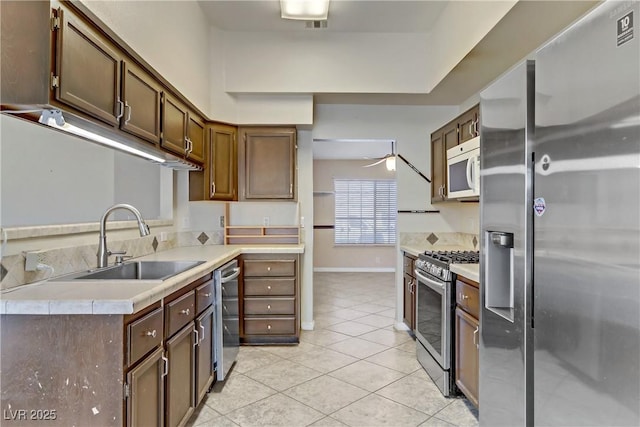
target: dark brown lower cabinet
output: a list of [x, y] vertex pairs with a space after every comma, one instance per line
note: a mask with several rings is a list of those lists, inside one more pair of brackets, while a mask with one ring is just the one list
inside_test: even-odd
[[181, 426], [185, 424], [195, 409], [194, 389], [194, 380], [196, 336], [195, 322], [190, 322], [166, 342], [166, 352], [168, 360], [168, 372], [166, 378], [165, 402], [166, 406], [166, 425], [170, 427]]
[[164, 389], [164, 373], [165, 365], [162, 348], [158, 348], [138, 365], [127, 374], [127, 383], [129, 386], [129, 395], [127, 401], [127, 425], [132, 426], [155, 426], [160, 427], [163, 425]]
[[472, 403], [477, 407], [478, 405], [478, 383], [479, 365], [478, 336], [479, 324], [477, 319], [458, 307], [456, 310], [456, 384]]
[[211, 306], [201, 314], [196, 320], [196, 328], [199, 332], [199, 340], [196, 349], [196, 406], [202, 401], [214, 379], [213, 364], [213, 336], [212, 331], [214, 319], [214, 311], [213, 306]]

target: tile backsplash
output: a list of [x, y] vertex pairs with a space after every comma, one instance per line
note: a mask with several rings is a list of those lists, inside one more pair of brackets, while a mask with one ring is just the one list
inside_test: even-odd
[[433, 249], [437, 250], [437, 246], [460, 246], [471, 249], [479, 250], [479, 239], [477, 234], [451, 232], [400, 232], [400, 245], [423, 247], [427, 250]]
[[[119, 241], [115, 240], [107, 242], [110, 251], [126, 251], [129, 256], [138, 257], [173, 248], [187, 246], [216, 245], [223, 244], [223, 230], [201, 231], [172, 232], [166, 233], [166, 240], [160, 242], [160, 235], [150, 235], [145, 237]], [[96, 268], [97, 264], [96, 256], [98, 244], [51, 249], [39, 252], [43, 263], [54, 268], [53, 277], [59, 276], [79, 271]], [[0, 264], [0, 290], [4, 290], [30, 283], [46, 278], [50, 273], [46, 271], [25, 271], [25, 252], [20, 254], [3, 257]]]

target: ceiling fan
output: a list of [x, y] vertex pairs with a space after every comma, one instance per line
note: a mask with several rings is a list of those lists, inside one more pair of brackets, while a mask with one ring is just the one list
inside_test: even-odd
[[411, 163], [404, 157], [400, 154], [395, 152], [395, 142], [393, 139], [391, 142], [392, 146], [391, 153], [384, 156], [384, 157], [376, 159], [377, 161], [368, 165], [362, 167], [370, 167], [375, 166], [384, 162], [387, 170], [392, 171], [396, 171], [396, 158], [398, 158], [406, 164], [421, 177], [427, 181], [427, 182], [431, 183], [431, 180], [428, 178], [421, 172]]
[[391, 171], [395, 171], [396, 167], [395, 141], [393, 139], [391, 142], [391, 153], [384, 156], [385, 157], [375, 159], [374, 158], [375, 162], [362, 167], [370, 167], [375, 166], [384, 162], [387, 170]]

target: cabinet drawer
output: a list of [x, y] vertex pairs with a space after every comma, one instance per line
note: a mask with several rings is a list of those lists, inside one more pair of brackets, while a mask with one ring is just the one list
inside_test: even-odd
[[403, 273], [409, 275], [413, 277], [414, 275], [414, 264], [415, 258], [405, 255], [403, 258]]
[[470, 314], [476, 318], [479, 318], [479, 291], [478, 289], [459, 280], [457, 280], [456, 285], [456, 301], [458, 305]]
[[163, 337], [163, 323], [162, 308], [160, 307], [143, 317], [129, 324], [127, 328], [128, 358], [128, 365], [131, 366], [151, 350], [161, 344]]
[[244, 260], [244, 276], [247, 277], [274, 276], [295, 276], [295, 260], [290, 259], [288, 260]]
[[196, 288], [196, 312], [199, 314], [214, 302], [214, 282], [211, 280]]
[[244, 318], [244, 331], [246, 335], [291, 335], [296, 333], [295, 317], [287, 317], [285, 318]]
[[244, 303], [244, 313], [248, 315], [268, 315], [272, 314], [283, 315], [295, 315], [295, 298], [245, 298]]
[[166, 305], [166, 336], [170, 337], [184, 326], [195, 318], [195, 290], [193, 290]]
[[247, 279], [244, 280], [244, 295], [247, 296], [291, 296], [295, 295], [295, 278], [285, 279]]

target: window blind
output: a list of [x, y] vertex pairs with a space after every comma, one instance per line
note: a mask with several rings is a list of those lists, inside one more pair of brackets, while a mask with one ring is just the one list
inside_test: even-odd
[[361, 245], [380, 244], [396, 244], [397, 192], [395, 180], [356, 180], [334, 179], [335, 209], [335, 231], [334, 240], [335, 244]]

